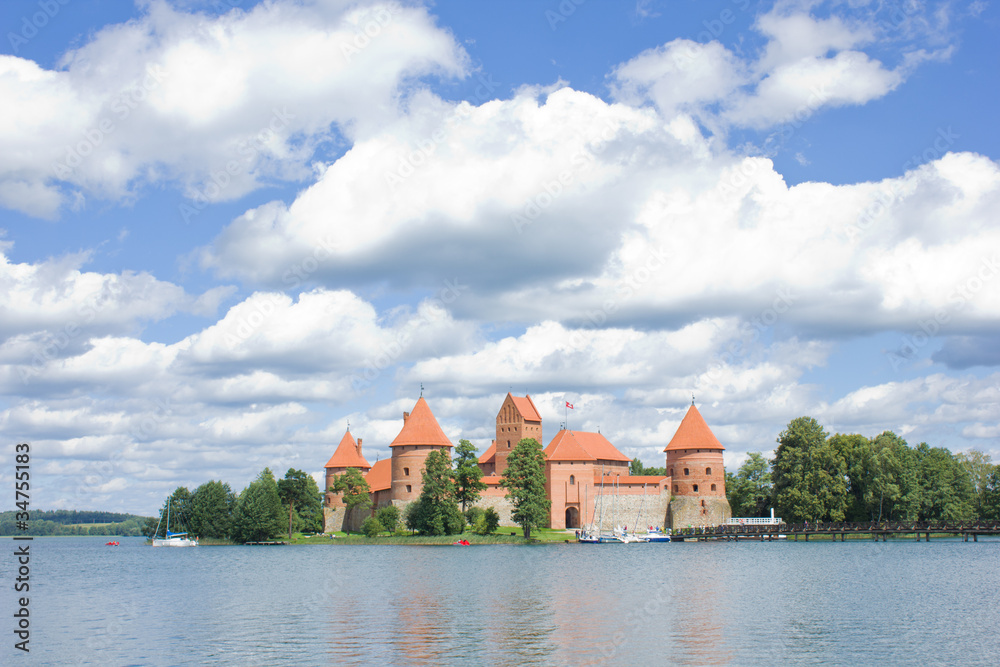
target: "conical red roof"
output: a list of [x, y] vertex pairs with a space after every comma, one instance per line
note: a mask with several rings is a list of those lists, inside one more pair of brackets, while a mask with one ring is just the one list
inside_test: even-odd
[[631, 460], [622, 453], [600, 433], [564, 430], [559, 431], [544, 451], [547, 460], [554, 461], [586, 461], [603, 460], [627, 462]]
[[696, 407], [692, 404], [682, 421], [675, 434], [664, 451], [691, 449], [711, 449], [724, 450], [724, 448], [712, 432]]
[[360, 449], [348, 429], [330, 460], [326, 463], [325, 468], [347, 468], [352, 467], [367, 470], [372, 467], [361, 454]]
[[451, 448], [452, 444], [442, 430], [424, 398], [420, 397], [409, 416], [404, 421], [403, 428], [389, 447], [408, 445], [424, 445], [443, 446]]

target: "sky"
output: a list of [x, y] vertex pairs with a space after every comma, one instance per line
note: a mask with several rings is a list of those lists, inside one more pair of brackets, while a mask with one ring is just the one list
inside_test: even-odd
[[[910, 442], [1000, 456], [1000, 135], [997, 125], [1000, 9], [988, 2], [637, 1], [451, 2], [13, 0], [0, 5], [0, 443], [12, 462], [15, 443], [30, 442], [32, 507], [155, 513], [172, 489], [219, 479], [238, 492], [262, 470], [303, 469], [318, 478], [349, 424], [370, 462], [389, 456], [389, 446], [421, 391], [453, 444], [465, 437], [485, 451], [505, 393], [530, 394], [542, 413], [546, 445], [566, 419], [574, 430], [600, 431], [624, 453], [655, 466], [693, 399], [725, 449], [726, 468], [734, 472], [750, 451], [771, 454], [780, 431], [793, 419], [811, 415], [831, 433], [896, 433]], [[1, 483], [13, 485], [13, 464], [0, 471]]]

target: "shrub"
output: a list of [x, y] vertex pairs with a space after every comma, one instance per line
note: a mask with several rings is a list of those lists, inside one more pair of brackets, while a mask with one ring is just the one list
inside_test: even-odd
[[398, 508], [393, 505], [388, 505], [378, 509], [375, 516], [384, 529], [389, 532], [395, 532], [400, 520], [400, 513]]
[[471, 507], [465, 512], [465, 516], [467, 523], [471, 526], [475, 526], [484, 513], [483, 509], [478, 507]]
[[494, 508], [487, 508], [480, 519], [475, 525], [474, 532], [481, 535], [488, 535], [493, 533], [499, 526], [499, 516]]
[[361, 528], [362, 532], [369, 538], [376, 537], [385, 530], [377, 518], [373, 517], [368, 517], [363, 521]]

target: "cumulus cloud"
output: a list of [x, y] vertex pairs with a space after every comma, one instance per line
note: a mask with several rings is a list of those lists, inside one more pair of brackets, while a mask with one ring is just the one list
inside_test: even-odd
[[202, 201], [230, 200], [272, 180], [300, 179], [310, 175], [309, 161], [320, 144], [339, 141], [338, 136], [360, 137], [394, 116], [407, 82], [429, 74], [459, 78], [467, 72], [466, 55], [423, 8], [390, 3], [330, 3], [317, 1], [302, 3], [262, 3], [248, 10], [235, 9], [220, 16], [180, 11], [161, 1], [151, 2], [140, 19], [101, 28], [82, 47], [66, 52], [53, 70], [16, 56], [0, 56], [0, 96], [7, 102], [0, 114], [0, 142], [6, 147], [0, 159], [0, 204], [38, 217], [53, 217], [70, 193], [116, 199], [149, 183], [173, 180], [185, 187], [187, 196]]

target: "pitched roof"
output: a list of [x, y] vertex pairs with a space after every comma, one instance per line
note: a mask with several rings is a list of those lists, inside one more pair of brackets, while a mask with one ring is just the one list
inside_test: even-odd
[[522, 416], [527, 421], [534, 421], [541, 422], [541, 418], [530, 396], [520, 397], [513, 396], [509, 393], [507, 394], [511, 397], [515, 406]]
[[453, 446], [441, 428], [424, 398], [420, 397], [408, 417], [404, 419], [403, 428], [391, 444], [390, 447], [406, 445], [429, 445], [451, 447]]
[[357, 443], [354, 439], [349, 430], [347, 430], [334, 453], [324, 467], [327, 468], [344, 468], [353, 467], [366, 470], [372, 467], [363, 456]]
[[375, 463], [365, 477], [371, 491], [374, 492], [391, 488], [391, 459], [382, 459]]
[[493, 441], [490, 446], [483, 455], [478, 458], [478, 463], [486, 464], [494, 460], [496, 452], [496, 443], [497, 442]]
[[605, 460], [630, 462], [629, 458], [622, 453], [600, 433], [570, 431], [563, 429], [556, 435], [545, 450], [547, 460], [554, 461], [584, 461]]
[[696, 407], [692, 403], [672, 439], [663, 451], [668, 451], [686, 449], [713, 449], [724, 450], [724, 448], [712, 432]]

